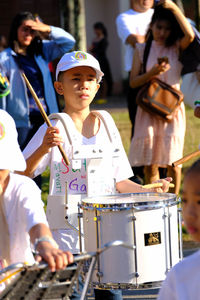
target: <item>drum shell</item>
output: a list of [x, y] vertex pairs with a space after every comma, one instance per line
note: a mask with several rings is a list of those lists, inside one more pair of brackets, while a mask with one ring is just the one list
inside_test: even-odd
[[[173, 195], [173, 199], [166, 205], [153, 206], [147, 201], [140, 206], [133, 201], [132, 205], [128, 204], [126, 209], [117, 208], [116, 204], [107, 208], [96, 207], [95, 203], [93, 209], [85, 202], [83, 206], [83, 223], [85, 240], [85, 247], [86, 251], [96, 251], [97, 248], [101, 248], [106, 243], [116, 240], [121, 240], [130, 245], [136, 245], [136, 251], [120, 247], [111, 248], [100, 255], [99, 260], [99, 264], [93, 274], [93, 282], [96, 284], [104, 284], [107, 288], [113, 284], [122, 284], [136, 286], [153, 282], [159, 282], [165, 279], [166, 274], [171, 267], [179, 261], [179, 246], [178, 223], [177, 213], [178, 209], [175, 195]], [[159, 236], [159, 242], [150, 244], [145, 242], [146, 237], [150, 236], [152, 233], [154, 237]], [[126, 199], [119, 198], [119, 201], [126, 201]], [[99, 272], [102, 276], [98, 276]]]

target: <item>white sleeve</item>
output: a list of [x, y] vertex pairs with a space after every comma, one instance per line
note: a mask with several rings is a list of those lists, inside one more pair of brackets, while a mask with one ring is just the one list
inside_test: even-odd
[[173, 267], [169, 273], [168, 273], [167, 277], [162, 284], [157, 300], [178, 300], [176, 290], [176, 280], [175, 275]]
[[27, 177], [23, 176], [23, 183], [20, 184], [18, 192], [20, 193], [20, 199], [21, 211], [24, 211], [23, 215], [24, 215], [27, 232], [29, 232], [31, 228], [37, 224], [42, 223], [47, 225], [48, 227], [48, 224], [44, 210], [44, 204], [42, 200], [41, 199], [41, 192], [40, 190], [33, 180]]
[[123, 146], [119, 132], [118, 131], [119, 137], [119, 143], [120, 153], [121, 153], [119, 157], [118, 158], [114, 158], [114, 177], [116, 180], [116, 182], [121, 182], [119, 181], [125, 180], [133, 176], [133, 172], [131, 167], [127, 156]]
[[132, 32], [130, 29], [130, 25], [129, 27], [126, 20], [126, 14], [124, 13], [122, 14], [121, 14], [117, 17], [116, 22], [118, 35], [124, 44], [126, 43], [126, 40], [129, 35], [133, 33]]

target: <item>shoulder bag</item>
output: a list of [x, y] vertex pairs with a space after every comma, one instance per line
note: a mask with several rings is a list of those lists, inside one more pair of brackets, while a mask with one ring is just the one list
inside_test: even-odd
[[[183, 100], [183, 93], [164, 82], [155, 77], [154, 77], [141, 87], [137, 95], [136, 101], [139, 106], [146, 111], [159, 117], [166, 121], [170, 122], [173, 118], [173, 116], [176, 110], [180, 105]], [[146, 64], [151, 45], [151, 42], [148, 42], [145, 47], [143, 61], [143, 73], [147, 72], [146, 71]]]

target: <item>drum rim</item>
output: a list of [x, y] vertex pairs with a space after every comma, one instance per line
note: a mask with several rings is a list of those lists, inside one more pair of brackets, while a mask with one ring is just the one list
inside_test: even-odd
[[[177, 195], [170, 193], [126, 193], [122, 194], [115, 194], [102, 196], [90, 197], [83, 198], [81, 204], [81, 208], [90, 210], [94, 210], [94, 209], [102, 211], [103, 210], [115, 210], [113, 211], [128, 210], [133, 209], [137, 211], [140, 211], [156, 209], [174, 206], [180, 203], [180, 198], [177, 197]], [[166, 195], [167, 199], [163, 200], [155, 200], [132, 202], [126, 203], [125, 199], [126, 197], [128, 198], [138, 196], [138, 195], [143, 196], [150, 196], [148, 197], [154, 196], [161, 197], [161, 195], [163, 199]], [[116, 197], [124, 198], [124, 202], [120, 203], [113, 202], [113, 203], [100, 202], [90, 201], [96, 199], [118, 198]]]

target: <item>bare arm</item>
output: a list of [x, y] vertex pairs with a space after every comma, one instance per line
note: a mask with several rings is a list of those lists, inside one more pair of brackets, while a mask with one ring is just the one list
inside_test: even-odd
[[133, 60], [132, 68], [130, 76], [130, 85], [133, 89], [134, 88], [141, 86], [145, 83], [147, 82], [153, 77], [167, 71], [170, 67], [169, 63], [166, 63], [164, 62], [160, 64], [156, 64], [148, 71], [147, 72], [140, 75], [140, 71], [142, 66], [141, 63], [139, 55], [139, 50], [136, 48], [134, 55]]
[[145, 40], [145, 36], [139, 35], [131, 34], [127, 37], [126, 42], [126, 44], [130, 44], [134, 49], [136, 44], [137, 43], [143, 43]]
[[[182, 50], [186, 49], [189, 45], [194, 39], [195, 35], [193, 30], [189, 22], [183, 14], [177, 5], [170, 0], [160, 0], [162, 1], [158, 2], [162, 4], [164, 8], [171, 10], [180, 26], [184, 34], [184, 36], [180, 41], [180, 46]], [[172, 29], [173, 31], [173, 28]]]
[[23, 174], [29, 177], [33, 177], [35, 171], [40, 162], [46, 153], [50, 152], [50, 151], [52, 147], [60, 145], [63, 141], [61, 136], [59, 134], [59, 129], [56, 127], [48, 127], [42, 143], [33, 154], [29, 156], [26, 160], [27, 166], [26, 170], [22, 173], [20, 174]]
[[128, 179], [121, 181], [117, 183], [116, 182], [116, 187], [118, 191], [118, 192], [123, 193], [137, 193], [154, 192], [167, 192], [169, 189], [169, 184], [172, 180], [172, 178], [170, 177], [166, 177], [168, 178], [158, 180], [157, 182], [161, 182], [163, 184], [162, 188], [146, 189], [143, 188], [142, 185], [140, 185]]
[[[37, 249], [38, 253], [36, 256], [36, 261], [40, 262], [43, 259], [47, 262], [52, 272], [56, 270], [63, 269], [67, 266], [68, 263], [72, 263], [73, 261], [73, 255], [69, 252], [65, 252], [59, 249], [56, 245], [55, 241], [53, 240], [51, 232], [49, 228], [44, 224], [40, 223], [32, 227], [29, 232], [30, 237], [32, 244], [34, 244], [36, 240], [42, 237], [48, 237], [51, 241], [52, 239], [52, 243], [51, 243], [47, 241], [40, 241], [37, 245]], [[54, 247], [53, 243], [54, 241], [55, 245]]]

